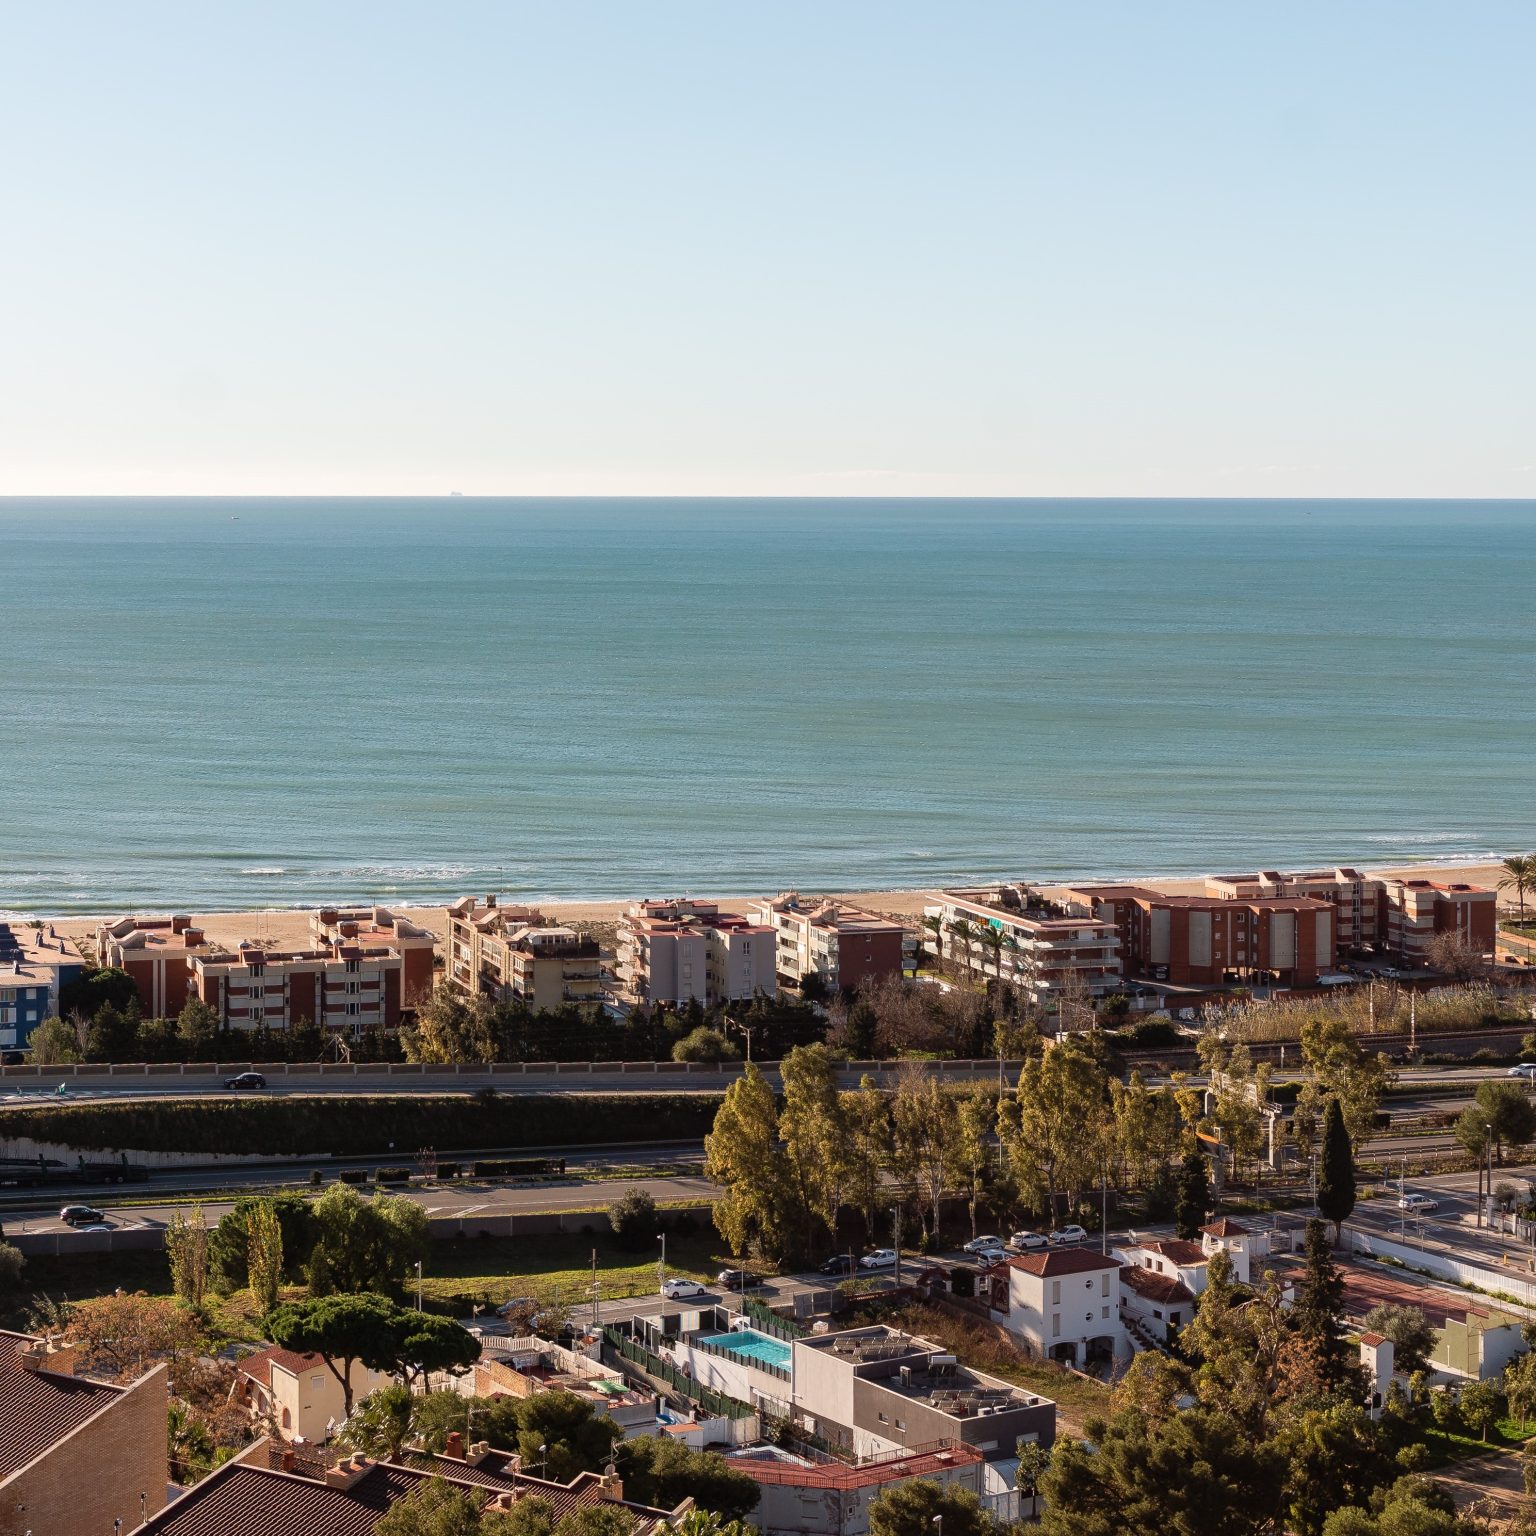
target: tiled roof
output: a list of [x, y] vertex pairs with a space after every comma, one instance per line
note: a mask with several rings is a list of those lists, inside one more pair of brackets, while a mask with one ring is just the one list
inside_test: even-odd
[[1121, 1283], [1148, 1300], [1162, 1302], [1185, 1301], [1194, 1302], [1194, 1293], [1181, 1281], [1174, 1277], [1136, 1266], [1127, 1266], [1121, 1272]]
[[323, 1366], [322, 1356], [315, 1354], [301, 1354], [273, 1344], [242, 1358], [237, 1363], [238, 1370], [270, 1388], [272, 1367], [276, 1366], [297, 1377], [310, 1369]]
[[1079, 1249], [1057, 1249], [1013, 1257], [1005, 1261], [1008, 1267], [1015, 1268], [1038, 1277], [1052, 1277], [1066, 1274], [1081, 1273], [1121, 1268], [1121, 1260]]
[[1386, 1341], [1384, 1336], [1380, 1334], [1372, 1332], [1366, 1332], [1361, 1334], [1361, 1343], [1366, 1346], [1377, 1347]]
[[1147, 1250], [1161, 1255], [1180, 1267], [1195, 1267], [1209, 1263], [1208, 1256], [1199, 1244], [1181, 1239], [1166, 1239], [1147, 1242], [1139, 1245]]
[[[554, 1506], [557, 1520], [576, 1508], [603, 1500], [597, 1477], [588, 1473], [569, 1486], [511, 1473], [508, 1457], [496, 1453], [477, 1466], [448, 1458], [406, 1453], [401, 1464], [376, 1464], [347, 1489], [333, 1487], [311, 1477], [238, 1462], [228, 1462], [147, 1523], [135, 1536], [371, 1536], [377, 1521], [389, 1506], [436, 1475], [488, 1501], [503, 1492], [543, 1496]], [[621, 1504], [641, 1531], [648, 1530], [664, 1513], [633, 1504]]]
[[1223, 1217], [1201, 1228], [1202, 1232], [1214, 1238], [1225, 1238], [1249, 1235], [1251, 1229], [1228, 1217]]
[[7, 1476], [32, 1461], [121, 1395], [121, 1388], [61, 1373], [25, 1370], [20, 1361], [21, 1352], [36, 1341], [25, 1335], [0, 1332], [0, 1476]]

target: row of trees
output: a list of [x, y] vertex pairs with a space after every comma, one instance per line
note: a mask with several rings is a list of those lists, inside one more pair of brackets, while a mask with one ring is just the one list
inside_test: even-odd
[[[782, 1102], [753, 1068], [730, 1086], [706, 1143], [706, 1169], [725, 1189], [715, 1220], [736, 1253], [756, 1251], [777, 1262], [805, 1258], [836, 1235], [841, 1208], [856, 1211], [869, 1241], [892, 1200], [914, 1205], [924, 1240], [936, 1238], [941, 1196], [958, 1192], [967, 1202], [973, 1236], [984, 1195], [996, 1217], [1091, 1218], [1094, 1192], [1111, 1187], [1142, 1191], [1153, 1214], [1167, 1217], [1178, 1203], [1181, 1227], [1202, 1220], [1209, 1205], [1196, 1135], [1212, 1134], [1228, 1147], [1237, 1173], [1256, 1163], [1264, 1140], [1268, 1068], [1255, 1067], [1246, 1048], [1207, 1037], [1201, 1052], [1213, 1086], [1208, 1092], [1176, 1072], [1169, 1086], [1152, 1088], [1137, 1071], [1120, 1080], [1117, 1060], [1101, 1034], [1076, 1034], [1025, 1061], [1014, 1093], [1001, 1097], [988, 1088], [955, 1093], [915, 1062], [906, 1067], [894, 1092], [882, 1091], [866, 1077], [856, 1090], [838, 1090], [839, 1060], [825, 1044], [796, 1049], [782, 1063]], [[1304, 1156], [1322, 1155], [1324, 1190], [1350, 1190], [1329, 1201], [1330, 1219], [1343, 1220], [1353, 1205], [1352, 1141], [1370, 1129], [1389, 1076], [1384, 1063], [1335, 1030], [1319, 1025], [1302, 1042], [1307, 1074], [1292, 1129]], [[1202, 1191], [1191, 1194], [1195, 1168], [1179, 1163], [1193, 1155]]]

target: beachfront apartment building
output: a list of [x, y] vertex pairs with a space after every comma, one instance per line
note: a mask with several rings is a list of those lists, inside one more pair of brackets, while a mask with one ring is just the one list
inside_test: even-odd
[[80, 956], [49, 924], [16, 926], [0, 921], [0, 1051], [26, 1049], [33, 1030], [47, 1018], [59, 1013], [60, 988], [79, 977], [84, 967]]
[[1227, 900], [1249, 900], [1282, 897], [1306, 897], [1331, 902], [1334, 908], [1334, 939], [1336, 952], [1341, 955], [1374, 947], [1379, 936], [1380, 882], [1355, 868], [1339, 866], [1332, 869], [1293, 871], [1259, 871], [1247, 874], [1206, 876], [1206, 895]]
[[1218, 986], [1235, 982], [1271, 982], [1285, 986], [1313, 986], [1335, 966], [1335, 904], [1315, 897], [1276, 895], [1247, 897], [1169, 896], [1133, 885], [1084, 885], [1065, 888], [1060, 894], [1066, 907], [1114, 925], [1126, 973], [1181, 986]]
[[1407, 967], [1428, 966], [1430, 945], [1439, 934], [1451, 934], [1475, 952], [1486, 955], [1495, 951], [1497, 928], [1497, 891], [1461, 882], [1443, 883], [1422, 879], [1384, 879], [1381, 883], [1381, 947]]
[[603, 988], [601, 950], [597, 942], [553, 921], [535, 908], [502, 906], [494, 893], [481, 900], [466, 896], [448, 909], [447, 963], [446, 978], [450, 987], [463, 995], [484, 995], [500, 1002], [519, 1003], [533, 1012], [549, 1012], [571, 1004], [595, 1008], [601, 1002]]
[[246, 939], [229, 948], [214, 942], [187, 917], [126, 918], [100, 926], [96, 947], [103, 964], [121, 968], [135, 981], [146, 1016], [174, 1016], [194, 996], [213, 1008], [225, 1028], [287, 1030], [307, 1020], [336, 1035], [356, 1038], [370, 1030], [395, 1031], [406, 1012], [431, 995], [436, 941], [431, 932], [380, 907], [357, 909], [324, 908], [310, 916], [311, 944], [307, 948], [279, 950]]
[[776, 930], [776, 963], [778, 979], [783, 985], [800, 987], [807, 978], [815, 975], [831, 990], [857, 987], [862, 980], [902, 974], [905, 930], [901, 923], [849, 904], [823, 899], [804, 899], [795, 891], [749, 904], [746, 915], [753, 921]]
[[1467, 883], [1369, 876], [1356, 869], [1340, 867], [1330, 871], [1263, 871], [1247, 875], [1210, 876], [1205, 883], [1209, 895], [1231, 898], [1303, 896], [1330, 901], [1335, 909], [1335, 945], [1340, 955], [1372, 948], [1392, 956], [1406, 966], [1427, 966], [1429, 944], [1438, 933], [1452, 933], [1477, 952], [1489, 955], [1495, 949], [1497, 891]]
[[981, 977], [997, 976], [1022, 988], [1036, 1004], [1050, 1011], [1057, 1010], [1064, 993], [1099, 998], [1115, 993], [1122, 981], [1121, 940], [1114, 924], [1086, 915], [1070, 915], [1034, 903], [1032, 895], [1025, 886], [1003, 885], [941, 891], [938, 903], [925, 906], [925, 918], [940, 921], [938, 941], [941, 954], [954, 965]]
[[620, 998], [633, 1005], [681, 1007], [695, 1001], [706, 1007], [722, 1002], [777, 995], [777, 930], [740, 914], [721, 910], [715, 902], [686, 899], [642, 901], [627, 908], [618, 925], [615, 975]]

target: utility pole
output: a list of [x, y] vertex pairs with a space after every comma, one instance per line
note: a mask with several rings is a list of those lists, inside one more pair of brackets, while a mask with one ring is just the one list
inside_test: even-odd
[[900, 1284], [902, 1221], [902, 1206], [899, 1202], [893, 1209], [893, 1243], [896, 1259], [893, 1275], [896, 1286]]
[[591, 1251], [591, 1282], [590, 1286], [591, 1300], [591, 1324], [595, 1332], [598, 1328], [600, 1323], [600, 1314], [599, 1287], [597, 1265], [597, 1251], [594, 1247]]

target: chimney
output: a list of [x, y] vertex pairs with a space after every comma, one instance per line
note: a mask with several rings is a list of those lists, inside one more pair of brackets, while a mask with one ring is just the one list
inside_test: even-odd
[[295, 1469], [295, 1454], [291, 1445], [285, 1445], [280, 1455], [280, 1470], [286, 1473], [293, 1473]]
[[39, 1372], [48, 1358], [48, 1345], [41, 1341], [35, 1341], [22, 1348], [17, 1355], [18, 1362], [23, 1370], [33, 1373]]
[[202, 929], [187, 927], [181, 930], [185, 947], [189, 949], [199, 947], [203, 944], [204, 936]]
[[487, 909], [493, 909], [497, 907], [498, 899], [496, 893], [487, 893], [485, 900], [485, 905]]
[[191, 917], [183, 915], [174, 915], [171, 920], [172, 931], [173, 935], [185, 933], [191, 926]]
[[489, 1442], [483, 1440], [470, 1443], [466, 1459], [469, 1465], [478, 1466], [492, 1455], [492, 1448]]
[[598, 1486], [604, 1498], [614, 1501], [622, 1501], [624, 1494], [624, 1484], [613, 1463], [609, 1463], [599, 1478]]
[[443, 1454], [446, 1457], [458, 1460], [464, 1460], [464, 1440], [462, 1432], [454, 1431], [448, 1434], [445, 1444]]
[[325, 1471], [324, 1481], [326, 1486], [345, 1490], [354, 1487], [374, 1464], [369, 1458], [359, 1453], [348, 1460], [343, 1460]]

